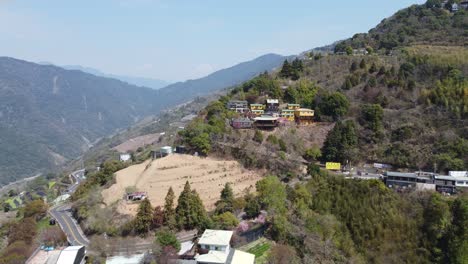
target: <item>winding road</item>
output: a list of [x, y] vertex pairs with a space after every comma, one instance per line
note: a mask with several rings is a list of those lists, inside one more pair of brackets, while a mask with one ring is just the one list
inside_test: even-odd
[[[50, 215], [54, 218], [61, 228], [66, 235], [69, 243], [73, 246], [83, 245], [84, 246], [89, 246], [89, 241], [84, 234], [81, 229], [79, 225], [76, 221], [71, 214], [71, 207], [70, 203], [66, 202], [65, 203], [52, 207], [49, 211]], [[68, 193], [71, 194], [75, 192], [80, 183], [84, 178], [84, 170], [77, 170], [79, 171], [72, 172], [71, 175], [75, 181], [68, 189]]]

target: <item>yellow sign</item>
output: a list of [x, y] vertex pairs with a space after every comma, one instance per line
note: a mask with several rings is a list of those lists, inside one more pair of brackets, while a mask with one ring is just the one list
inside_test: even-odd
[[332, 162], [326, 162], [326, 169], [329, 170], [339, 170], [341, 169], [341, 165], [340, 163]]

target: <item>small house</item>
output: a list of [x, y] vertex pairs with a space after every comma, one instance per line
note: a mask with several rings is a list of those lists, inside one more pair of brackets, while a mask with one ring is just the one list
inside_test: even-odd
[[453, 3], [455, 4], [452, 4], [451, 8], [451, 12], [458, 12], [459, 11], [459, 7], [457, 3]]
[[444, 176], [438, 175], [434, 177], [434, 181], [436, 188], [437, 191], [440, 192], [444, 193], [455, 194], [456, 192], [456, 183], [457, 181], [455, 177], [449, 176]]
[[126, 153], [122, 153], [121, 155], [120, 153], [120, 161], [123, 162], [129, 161], [131, 158], [131, 154]]
[[143, 200], [147, 198], [147, 193], [145, 192], [134, 192], [132, 193], [128, 193], [126, 196], [126, 200], [129, 201], [138, 201]]
[[304, 108], [300, 108], [295, 110], [295, 119], [297, 124], [300, 125], [308, 125], [313, 123], [314, 114], [314, 110]]
[[237, 250], [231, 248], [230, 243], [233, 233], [233, 231], [215, 230], [207, 229], [203, 234], [198, 242], [199, 253], [201, 253], [195, 257], [197, 264], [254, 264], [255, 260], [255, 255], [241, 251]]
[[273, 112], [277, 112], [279, 108], [279, 100], [277, 99], [267, 99], [266, 102], [266, 110], [269, 111]]
[[294, 121], [295, 119], [295, 111], [291, 109], [282, 109], [281, 113], [281, 117], [286, 119], [290, 121]]
[[290, 110], [295, 110], [300, 108], [300, 104], [287, 104], [287, 109]]
[[250, 110], [265, 110], [265, 105], [263, 104], [250, 104]]
[[231, 120], [231, 126], [236, 129], [244, 129], [251, 128], [253, 123], [253, 121], [248, 118], [235, 118]]
[[227, 108], [232, 111], [238, 112], [239, 113], [243, 113], [248, 112], [248, 102], [246, 101], [232, 100], [227, 103]]
[[160, 148], [160, 152], [162, 156], [166, 156], [172, 154], [172, 147], [170, 146], [164, 146]]

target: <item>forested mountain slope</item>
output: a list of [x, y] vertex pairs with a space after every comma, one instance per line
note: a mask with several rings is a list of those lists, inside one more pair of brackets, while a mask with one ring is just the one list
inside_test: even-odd
[[172, 108], [200, 96], [206, 95], [240, 83], [253, 77], [262, 72], [271, 70], [281, 64], [283, 57], [279, 55], [269, 54], [250, 61], [241, 63], [230, 68], [218, 71], [204, 78], [175, 84], [156, 91], [143, 87], [139, 87], [114, 79], [95, 76], [79, 70], [67, 70], [51, 65], [41, 65], [6, 57], [0, 58], [0, 151], [6, 155], [0, 162], [0, 186], [16, 179], [50, 169], [55, 169], [66, 161], [76, 157], [86, 150], [95, 140], [113, 133], [118, 129], [126, 128], [146, 116], [158, 114], [160, 110]]
[[[239, 159], [248, 167], [267, 169], [272, 176], [258, 183], [254, 196], [246, 196], [246, 209], [258, 208], [268, 210], [272, 225], [268, 231], [269, 236], [279, 243], [290, 245], [289, 258], [300, 263], [384, 263], [466, 263], [468, 203], [463, 192], [456, 199], [429, 192], [399, 194], [389, 189], [379, 180], [366, 181], [345, 179], [341, 176], [323, 172], [314, 162], [335, 161], [356, 164], [383, 162], [393, 165], [395, 170], [434, 170], [443, 174], [451, 170], [466, 170], [468, 166], [468, 50], [464, 45], [466, 23], [468, 14], [464, 9], [453, 13], [442, 7], [421, 5], [402, 10], [369, 32], [338, 43], [335, 48], [336, 54], [308, 54], [305, 59], [285, 62], [280, 71], [273, 74], [263, 74], [235, 88], [227, 95], [208, 105], [180, 136], [179, 140], [193, 151], [208, 155], [230, 156]], [[303, 107], [314, 109], [317, 124], [304, 128], [294, 126], [277, 128], [273, 131], [237, 130], [230, 127], [225, 120], [240, 116], [224, 107], [229, 100], [246, 100], [250, 103], [263, 103], [266, 98], [276, 98], [285, 103], [299, 103]], [[334, 123], [333, 128], [325, 132], [325, 140], [314, 145], [310, 141], [321, 131], [316, 128]], [[301, 163], [304, 159], [312, 162], [306, 172], [312, 179], [304, 181]], [[398, 29], [404, 25], [414, 34], [407, 38]], [[394, 34], [403, 38], [387, 46], [386, 40], [392, 40]], [[443, 27], [432, 28], [431, 24], [423, 21], [430, 21]], [[292, 188], [291, 181], [301, 181]], [[421, 22], [408, 23], [417, 18]], [[439, 33], [441, 41], [434, 41]], [[366, 55], [361, 49], [368, 49]]]
[[67, 159], [75, 157], [84, 151], [93, 141], [118, 129], [126, 127], [143, 117], [155, 113], [160, 107], [157, 103], [159, 99], [158, 93], [150, 89], [133, 86], [116, 80], [98, 77], [78, 71], [71, 71], [53, 66], [45, 66], [5, 57], [0, 59], [0, 148], [5, 157], [0, 162], [0, 182], [5, 183], [21, 175], [32, 174], [46, 168], [53, 168], [61, 164]]

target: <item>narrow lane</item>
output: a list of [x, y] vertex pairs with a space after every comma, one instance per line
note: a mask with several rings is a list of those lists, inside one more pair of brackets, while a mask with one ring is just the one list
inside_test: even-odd
[[[84, 235], [80, 227], [77, 223], [72, 217], [70, 210], [71, 206], [68, 202], [64, 203], [64, 204], [52, 207], [49, 211], [50, 215], [54, 218], [61, 228], [66, 235], [68, 240], [71, 245], [75, 246], [82, 245], [87, 246], [89, 245], [89, 241]], [[79, 170], [70, 174], [77, 181], [69, 189], [69, 194], [72, 194], [76, 189], [82, 179], [84, 174], [84, 170]]]

